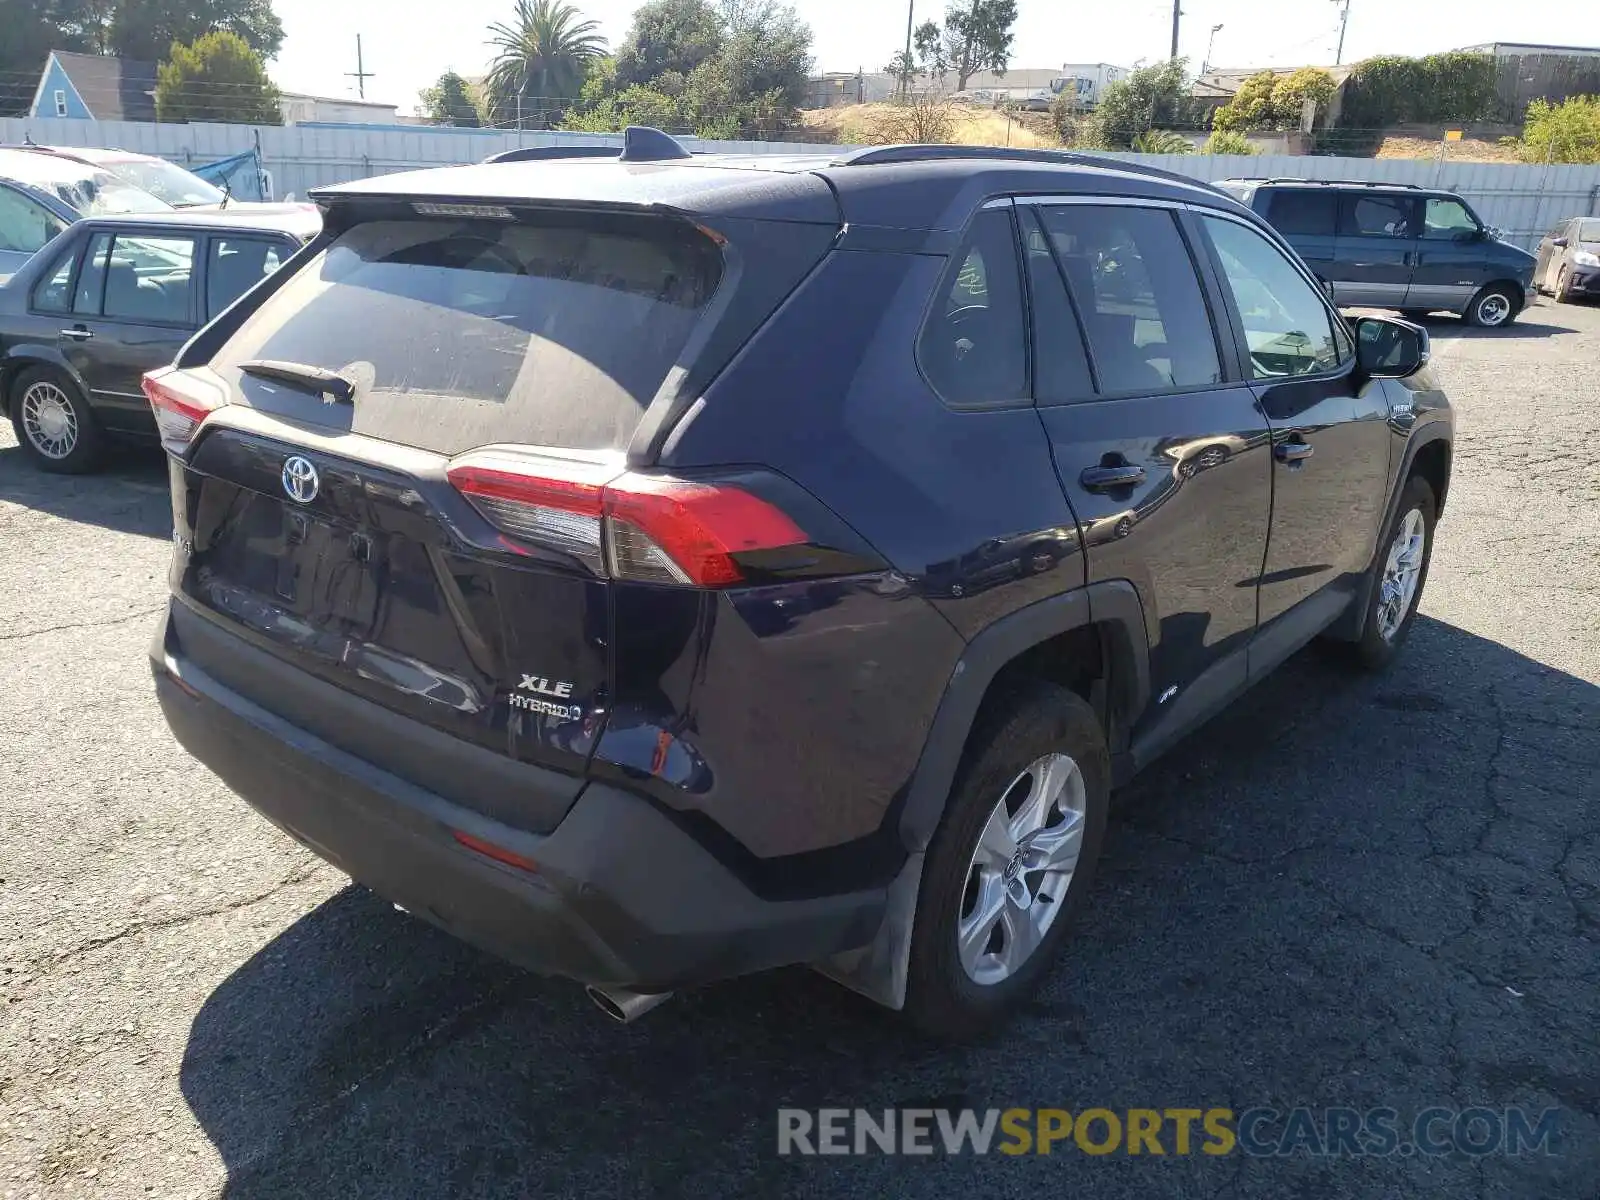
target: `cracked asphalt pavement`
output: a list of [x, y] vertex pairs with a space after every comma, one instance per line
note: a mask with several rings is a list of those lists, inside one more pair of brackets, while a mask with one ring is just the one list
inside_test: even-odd
[[[456, 1197], [546, 1195], [929, 1196], [1263, 1197], [1487, 1196], [1595, 1199], [1600, 1159], [1600, 310], [1542, 304], [1509, 331], [1473, 335], [1447, 319], [1434, 324], [1440, 371], [1460, 413], [1455, 477], [1416, 631], [1398, 667], [1382, 678], [1355, 677], [1309, 651], [1181, 746], [1119, 797], [1099, 877], [1063, 962], [1020, 1021], [987, 1044], [949, 1049], [920, 1042], [867, 1003], [800, 969], [681, 995], [634, 1026], [612, 1026], [569, 984], [523, 975], [391, 909], [272, 829], [176, 747], [156, 708], [144, 658], [168, 563], [168, 502], [162, 464], [132, 455], [98, 478], [44, 478], [0, 437], [0, 1196]], [[1557, 1154], [1377, 1158], [1093, 1157], [1063, 1146], [1048, 1158], [779, 1158], [777, 1107], [1086, 1107], [1508, 1108], [1561, 1109]]]

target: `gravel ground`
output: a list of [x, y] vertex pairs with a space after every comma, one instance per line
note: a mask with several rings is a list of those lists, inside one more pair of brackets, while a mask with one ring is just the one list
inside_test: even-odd
[[[160, 463], [131, 457], [105, 476], [72, 481], [34, 475], [0, 434], [0, 762], [0, 1197], [70, 1196], [952, 1195], [1080, 1194], [1111, 1197], [1490, 1196], [1594, 1199], [1600, 1171], [1600, 641], [1600, 310], [1542, 305], [1511, 331], [1471, 337], [1445, 319], [1434, 325], [1440, 369], [1460, 411], [1456, 475], [1419, 624], [1401, 664], [1384, 679], [1353, 678], [1304, 653], [1122, 794], [1098, 882], [1067, 959], [1023, 1018], [989, 1045], [952, 1049], [921, 1044], [868, 1004], [804, 971], [781, 972], [681, 996], [634, 1027], [611, 1026], [568, 984], [532, 978], [459, 945], [368, 895], [267, 826], [175, 746], [152, 699], [144, 649], [164, 593], [169, 504]], [[1560, 1108], [1557, 1155], [1351, 1158], [1085, 1155], [1066, 1145], [1049, 1158], [779, 1158], [774, 1110], [783, 1106], [1153, 1107]]]

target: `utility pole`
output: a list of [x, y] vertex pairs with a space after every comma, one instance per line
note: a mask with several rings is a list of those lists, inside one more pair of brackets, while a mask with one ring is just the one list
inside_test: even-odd
[[361, 36], [358, 32], [356, 36], [357, 62], [357, 71], [352, 73], [346, 73], [347, 77], [358, 78], [358, 98], [365, 99], [364, 87], [365, 79], [375, 77], [373, 73], [365, 72], [363, 57]]
[[1181, 0], [1173, 0], [1172, 30], [1170, 59], [1175, 60], [1179, 57], [1179, 45], [1180, 25], [1182, 13], [1181, 8]]
[[1203, 76], [1208, 72], [1213, 54], [1216, 34], [1224, 28], [1223, 24], [1219, 23], [1212, 26], [1210, 32], [1205, 59], [1203, 60], [1199, 74]]
[[1336, 66], [1341, 65], [1346, 33], [1349, 17], [1351, 0], [1334, 0], [1335, 3], [1342, 3], [1339, 32], [1338, 48], [1336, 55]]
[[908, 9], [904, 55], [902, 62], [901, 88], [904, 98], [909, 100], [909, 95], [911, 75], [914, 10], [915, 0], [908, 0]]

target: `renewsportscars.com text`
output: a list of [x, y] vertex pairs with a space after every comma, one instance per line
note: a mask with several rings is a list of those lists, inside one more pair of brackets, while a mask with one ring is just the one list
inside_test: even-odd
[[959, 1154], [1046, 1155], [1056, 1153], [1151, 1155], [1366, 1157], [1558, 1153], [1560, 1109], [1425, 1108], [1406, 1118], [1393, 1108], [1247, 1109], [1174, 1107], [1162, 1109], [1056, 1108], [962, 1109], [779, 1109], [777, 1125], [779, 1155]]

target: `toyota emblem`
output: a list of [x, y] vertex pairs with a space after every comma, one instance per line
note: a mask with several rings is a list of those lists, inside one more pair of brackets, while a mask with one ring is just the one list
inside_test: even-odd
[[293, 500], [301, 504], [308, 504], [316, 497], [319, 487], [319, 477], [315, 466], [306, 458], [296, 455], [286, 459], [282, 471], [281, 479], [285, 493]]

